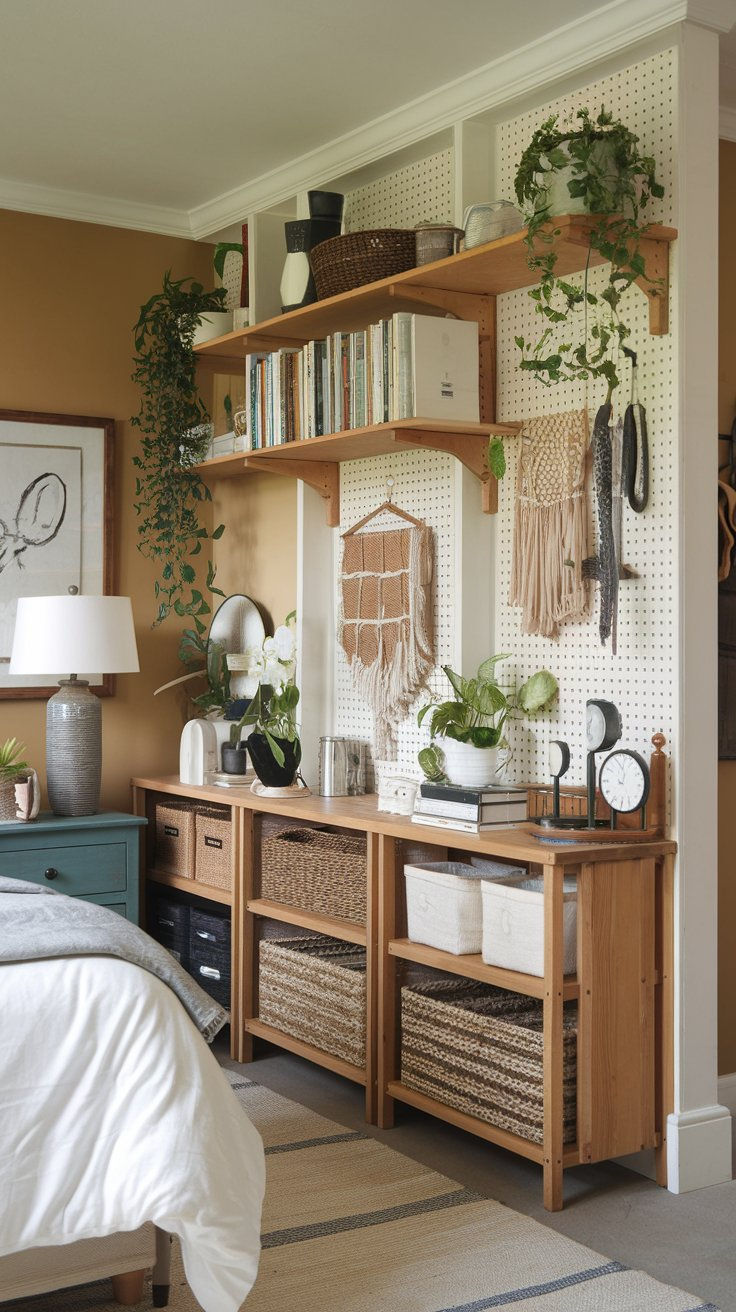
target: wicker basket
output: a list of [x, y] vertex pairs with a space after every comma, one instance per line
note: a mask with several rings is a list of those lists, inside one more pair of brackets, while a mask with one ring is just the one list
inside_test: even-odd
[[232, 829], [230, 812], [219, 809], [199, 808], [196, 814], [196, 835], [195, 882], [229, 891], [232, 887], [231, 854]]
[[366, 920], [366, 840], [364, 835], [333, 833], [318, 829], [289, 828], [263, 839], [261, 846], [261, 896], [320, 914], [343, 918], [355, 923], [364, 924]]
[[[543, 1015], [541, 1002], [470, 981], [430, 981], [401, 988], [401, 1079], [405, 1085], [465, 1113], [539, 1144], [543, 1143]], [[564, 1142], [569, 1143], [576, 1139], [576, 1079], [577, 1013], [574, 1004], [565, 1008], [563, 1028], [563, 1074]]]
[[194, 811], [191, 805], [186, 803], [165, 803], [157, 802], [155, 806], [155, 867], [160, 871], [173, 874], [184, 879], [193, 879], [195, 862], [195, 826]]
[[377, 229], [339, 235], [320, 243], [309, 252], [309, 258], [314, 277], [318, 301], [369, 283], [398, 274], [414, 267], [416, 258], [416, 239], [414, 230], [390, 229]]
[[364, 949], [323, 936], [316, 938], [293, 938], [289, 940], [262, 940], [259, 949], [259, 1019], [265, 1023], [362, 1068], [366, 1059], [366, 954]]

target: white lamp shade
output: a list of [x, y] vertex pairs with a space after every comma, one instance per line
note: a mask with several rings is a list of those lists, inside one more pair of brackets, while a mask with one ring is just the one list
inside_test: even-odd
[[114, 596], [61, 595], [19, 598], [9, 673], [15, 675], [77, 674], [139, 672], [139, 665], [130, 598]]

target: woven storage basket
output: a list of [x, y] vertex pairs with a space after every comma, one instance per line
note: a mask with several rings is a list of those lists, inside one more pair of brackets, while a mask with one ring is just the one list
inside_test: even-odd
[[219, 809], [200, 808], [196, 814], [196, 839], [195, 882], [230, 891], [232, 886], [231, 865], [231, 852], [232, 830], [230, 813]]
[[366, 1058], [366, 950], [323, 936], [317, 938], [282, 940], [261, 940], [259, 948], [259, 1018], [265, 1023], [362, 1068]]
[[364, 924], [366, 919], [366, 840], [364, 835], [331, 833], [318, 829], [292, 828], [264, 838], [261, 845], [261, 896], [307, 910]]
[[[401, 988], [401, 1079], [404, 1084], [458, 1110], [539, 1144], [543, 1143], [543, 1015], [541, 1002], [469, 981], [430, 981]], [[566, 1006], [563, 1025], [563, 1091], [564, 1143], [574, 1142], [576, 1135], [576, 1076], [577, 1008]]]
[[414, 267], [416, 258], [416, 240], [414, 230], [390, 229], [377, 229], [339, 235], [320, 243], [308, 253], [319, 301], [357, 287], [395, 275]]
[[157, 802], [155, 808], [155, 867], [160, 871], [173, 874], [185, 879], [193, 879], [195, 862], [195, 827], [194, 810], [190, 804], [165, 803]]

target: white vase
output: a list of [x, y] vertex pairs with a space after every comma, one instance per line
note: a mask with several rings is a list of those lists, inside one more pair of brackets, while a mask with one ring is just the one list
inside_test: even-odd
[[232, 331], [233, 321], [233, 310], [226, 311], [209, 311], [202, 315], [193, 336], [193, 345], [196, 346], [214, 338], [222, 336]]
[[[574, 178], [572, 163], [564, 168], [553, 170], [548, 176], [548, 180], [545, 190], [545, 201], [548, 206], [550, 217], [568, 214], [582, 214], [590, 212], [584, 198], [570, 195], [569, 184]], [[591, 150], [601, 167], [606, 184], [615, 193], [618, 174], [613, 150], [610, 144], [604, 141], [595, 143]], [[566, 143], [562, 143], [560, 149], [567, 155]]]
[[473, 787], [482, 787], [493, 782], [497, 753], [497, 747], [479, 748], [470, 743], [459, 742], [450, 738], [443, 738], [440, 744], [445, 764], [445, 772], [450, 783], [460, 786]]

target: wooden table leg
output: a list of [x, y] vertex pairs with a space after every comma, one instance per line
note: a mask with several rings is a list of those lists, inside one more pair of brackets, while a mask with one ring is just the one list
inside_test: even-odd
[[388, 955], [388, 944], [397, 934], [397, 898], [399, 892], [397, 874], [397, 840], [379, 833], [374, 837], [378, 850], [378, 991], [377, 1114], [379, 1128], [391, 1128], [394, 1123], [394, 1099], [387, 1094], [388, 1083], [398, 1079], [400, 1063], [399, 1054], [399, 995], [397, 987], [397, 959]]
[[240, 919], [241, 930], [239, 942], [240, 964], [240, 999], [237, 1060], [243, 1064], [253, 1061], [254, 1038], [243, 1029], [245, 1021], [255, 1018], [258, 1013], [258, 944], [257, 917], [247, 910], [248, 904], [259, 895], [256, 886], [259, 876], [257, 870], [261, 817], [249, 809], [239, 808], [241, 830], [240, 849], [241, 890]]
[[656, 1077], [656, 1124], [659, 1140], [655, 1153], [656, 1179], [661, 1186], [666, 1187], [668, 1182], [667, 1161], [667, 1143], [668, 1117], [674, 1108], [674, 855], [667, 855], [658, 863], [656, 878], [656, 965], [658, 984], [655, 992], [656, 1004], [655, 1027]]
[[543, 1008], [543, 1029], [544, 1155], [543, 1174], [544, 1208], [550, 1211], [561, 1210], [563, 1205], [563, 965], [564, 952], [563, 931], [563, 889], [564, 867], [555, 865], [544, 865], [544, 953], [545, 989]]
[[126, 1306], [131, 1306], [141, 1302], [143, 1297], [145, 1270], [140, 1270], [121, 1274], [112, 1277], [113, 1297], [117, 1303]]
[[367, 833], [366, 964], [366, 1079], [365, 1112], [367, 1124], [378, 1124], [378, 1080], [377, 1075], [378, 1035], [378, 983], [379, 973], [378, 940], [378, 909], [379, 857], [377, 837], [374, 833]]

